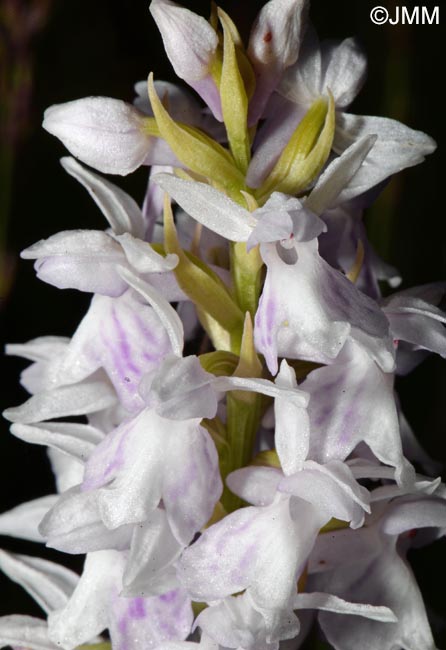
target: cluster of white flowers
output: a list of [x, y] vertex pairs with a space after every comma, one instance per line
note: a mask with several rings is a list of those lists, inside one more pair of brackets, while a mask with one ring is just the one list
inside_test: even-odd
[[[431, 541], [446, 531], [446, 491], [440, 481], [416, 473], [412, 461], [432, 475], [436, 469], [414, 437], [394, 395], [394, 375], [410, 372], [429, 351], [446, 357], [446, 316], [438, 307], [446, 286], [444, 282], [381, 296], [379, 281], [398, 287], [398, 272], [378, 258], [367, 239], [361, 213], [386, 178], [421, 161], [436, 148], [431, 138], [390, 119], [347, 113], [364, 80], [366, 61], [354, 39], [320, 44], [307, 19], [307, 0], [270, 0], [259, 13], [246, 48], [228, 14], [214, 6], [209, 21], [169, 0], [153, 0], [150, 7], [176, 74], [199, 94], [206, 108], [181, 88], [165, 82], [138, 82], [134, 106], [111, 98], [91, 97], [48, 108], [43, 124], [78, 160], [103, 173], [127, 174], [144, 164], [152, 167], [142, 210], [123, 190], [70, 157], [61, 159], [64, 169], [85, 187], [108, 222], [108, 229], [63, 231], [26, 249], [21, 256], [34, 260], [38, 278], [58, 287], [93, 293], [90, 308], [71, 339], [51, 335], [8, 347], [8, 352], [31, 360], [20, 381], [32, 396], [22, 405], [5, 411], [15, 437], [48, 447], [58, 491], [0, 514], [0, 533], [41, 542], [66, 553], [87, 555], [82, 575], [45, 560], [0, 551], [0, 568], [30, 593], [47, 614], [46, 620], [16, 615], [0, 618], [0, 645], [41, 650], [88, 648], [121, 650], [268, 649], [299, 648], [315, 619], [335, 650], [432, 650], [435, 646], [418, 586], [404, 556], [411, 544]], [[184, 339], [196, 354], [184, 355]]]

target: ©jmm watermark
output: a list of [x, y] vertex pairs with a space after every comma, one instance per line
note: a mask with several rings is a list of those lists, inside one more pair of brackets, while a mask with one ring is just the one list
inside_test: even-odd
[[404, 6], [397, 6], [392, 17], [389, 10], [382, 6], [376, 6], [371, 10], [370, 17], [373, 23], [377, 25], [382, 25], [386, 23], [393, 25], [402, 24], [428, 25], [439, 24], [439, 6], [430, 9], [425, 6], [408, 7]]

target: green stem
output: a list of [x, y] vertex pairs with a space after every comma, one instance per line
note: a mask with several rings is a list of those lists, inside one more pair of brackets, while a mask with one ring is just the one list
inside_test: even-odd
[[[255, 437], [260, 423], [262, 399], [260, 395], [253, 393], [244, 393], [233, 391], [227, 394], [227, 439], [230, 450], [230, 472], [246, 466], [252, 460]], [[226, 489], [221, 500], [227, 512], [235, 511], [242, 504], [242, 500]]]

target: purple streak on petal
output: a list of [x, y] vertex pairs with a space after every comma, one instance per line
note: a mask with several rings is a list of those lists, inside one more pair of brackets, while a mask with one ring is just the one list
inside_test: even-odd
[[255, 338], [257, 347], [260, 352], [264, 354], [267, 365], [270, 371], [274, 376], [277, 372], [277, 359], [276, 346], [274, 338], [276, 333], [276, 315], [277, 311], [275, 301], [266, 283], [264, 289], [259, 301], [259, 306], [255, 318]]
[[275, 301], [270, 297], [267, 303], [266, 308], [266, 315], [267, 341], [270, 345], [272, 342], [272, 334], [275, 323], [275, 319], [276, 309]]
[[197, 480], [198, 474], [198, 469], [194, 459], [190, 459], [189, 464], [184, 467], [184, 472], [175, 483], [170, 483], [168, 492], [166, 495], [172, 503], [179, 500], [188, 492], [188, 488]]
[[176, 599], [177, 595], [177, 590], [173, 590], [159, 596], [162, 602], [169, 603], [173, 602]]
[[[85, 478], [81, 486], [81, 491], [89, 491], [102, 486], [108, 482], [122, 468], [125, 463], [125, 446], [129, 432], [133, 429], [133, 420], [125, 426], [121, 425], [121, 430], [119, 433], [119, 441], [111, 459], [107, 464], [102, 473], [94, 473], [89, 478], [89, 465], [87, 462]], [[103, 454], [107, 455], [107, 447], [113, 444], [113, 434], [109, 434], [96, 448], [89, 461], [95, 460]]]
[[319, 417], [315, 418], [313, 424], [316, 427], [322, 427], [322, 426], [327, 420], [332, 412], [332, 408], [330, 406], [326, 406], [322, 408], [321, 409]]
[[228, 537], [232, 538], [236, 536], [243, 536], [246, 530], [248, 530], [256, 518], [257, 514], [256, 512], [253, 512], [251, 517], [247, 519], [244, 523], [240, 524], [237, 528], [232, 528], [224, 533], [219, 540], [216, 545], [216, 550], [217, 554], [221, 554], [226, 549], [227, 545], [227, 539]]
[[233, 582], [238, 583], [242, 583], [246, 579], [246, 575], [252, 563], [255, 556], [255, 552], [258, 547], [258, 544], [251, 544], [244, 550], [243, 554], [239, 559], [235, 568], [231, 571], [230, 578]]
[[146, 617], [146, 612], [145, 603], [144, 598], [138, 597], [130, 600], [128, 610], [128, 616], [132, 619], [138, 620]]
[[153, 332], [149, 329], [144, 321], [140, 316], [140, 315], [136, 313], [132, 313], [133, 321], [149, 343], [153, 345], [157, 345], [160, 343], [157, 339], [153, 334]]
[[134, 365], [131, 355], [131, 349], [128, 342], [125, 331], [123, 329], [119, 319], [116, 314], [115, 308], [113, 306], [112, 311], [113, 322], [118, 334], [119, 349], [121, 354], [124, 359], [129, 370], [135, 373], [139, 373], [140, 369]]

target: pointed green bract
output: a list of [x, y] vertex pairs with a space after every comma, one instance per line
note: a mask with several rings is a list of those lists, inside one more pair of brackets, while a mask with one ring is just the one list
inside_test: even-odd
[[[260, 378], [262, 375], [262, 366], [255, 348], [252, 319], [248, 311], [246, 312], [239, 361], [233, 374], [238, 377], [253, 378]], [[247, 393], [241, 393], [247, 398], [252, 398], [256, 393], [245, 392]]]
[[179, 285], [194, 303], [199, 310], [208, 314], [219, 323], [219, 325], [232, 335], [240, 337], [243, 325], [243, 314], [231, 297], [225, 285], [215, 273], [200, 260], [190, 254], [186, 254], [179, 244], [171, 210], [170, 201], [166, 195], [164, 210], [165, 248], [166, 252], [175, 252], [180, 260], [174, 271]]
[[294, 195], [304, 190], [323, 168], [331, 149], [335, 130], [335, 104], [331, 95], [328, 100], [322, 97], [315, 101], [297, 127], [275, 166], [263, 184], [256, 193], [257, 200], [263, 204], [275, 190]]
[[220, 323], [204, 310], [197, 306], [196, 307], [198, 318], [203, 328], [207, 334], [214, 348], [219, 350], [238, 353], [240, 347], [241, 333], [238, 333], [236, 337], [232, 336], [230, 332], [220, 325]]
[[248, 311], [253, 318], [257, 310], [261, 289], [261, 285], [263, 262], [259, 250], [259, 246], [256, 246], [248, 252], [247, 247], [245, 242], [231, 243], [231, 273], [237, 301], [241, 309], [245, 312]]
[[169, 145], [179, 160], [192, 171], [221, 185], [229, 195], [240, 196], [240, 190], [245, 188], [244, 176], [236, 167], [230, 154], [220, 145], [198, 129], [175, 122], [170, 116], [164, 107], [156, 92], [153, 81], [153, 75], [151, 74], [148, 81], [149, 95], [156, 122], [161, 136]]
[[250, 143], [247, 125], [248, 101], [242, 77], [239, 70], [233, 31], [225, 13], [219, 10], [219, 17], [223, 27], [224, 39], [223, 60], [220, 84], [220, 89], [223, 117], [231, 150], [238, 167], [246, 174], [250, 159]]

